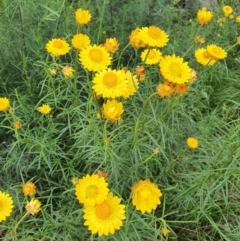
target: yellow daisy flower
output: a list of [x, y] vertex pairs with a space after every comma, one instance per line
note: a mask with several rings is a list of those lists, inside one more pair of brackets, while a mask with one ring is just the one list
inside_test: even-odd
[[80, 8], [76, 10], [75, 13], [75, 19], [77, 23], [77, 24], [81, 25], [85, 25], [88, 24], [91, 19], [91, 15], [89, 11], [87, 10], [85, 10]]
[[145, 49], [141, 54], [141, 58], [142, 62], [144, 62], [146, 64], [153, 65], [159, 63], [162, 57], [162, 53], [159, 50], [155, 49]]
[[93, 206], [97, 204], [101, 203], [106, 199], [109, 192], [108, 185], [104, 178], [100, 178], [97, 174], [92, 174], [91, 177], [88, 173], [87, 175], [80, 179], [79, 180], [75, 187], [75, 193], [77, 198], [79, 202], [85, 206], [89, 206], [89, 205]]
[[106, 69], [111, 63], [111, 59], [112, 59], [110, 55], [104, 47], [95, 45], [89, 45], [89, 46], [82, 50], [81, 51], [79, 55], [79, 59], [84, 68], [85, 68], [90, 71], [100, 71]]
[[165, 31], [164, 31], [158, 27], [154, 26], [149, 26], [151, 27], [144, 27], [141, 29], [140, 30], [139, 34], [140, 38], [146, 46], [151, 47], [163, 47], [168, 43], [169, 39], [169, 38]]
[[181, 57], [175, 55], [169, 56], [171, 55], [163, 56], [160, 62], [160, 72], [163, 77], [169, 81], [175, 83], [181, 84], [187, 82], [191, 79], [191, 69], [188, 64], [188, 63], [183, 61], [185, 60]]
[[8, 98], [4, 97], [0, 97], [0, 112], [4, 112], [8, 110], [10, 106], [10, 102]]
[[51, 111], [51, 107], [47, 104], [42, 104], [42, 106], [38, 107], [37, 110], [42, 114], [46, 115], [50, 113]]
[[7, 217], [11, 215], [13, 208], [13, 201], [11, 196], [7, 193], [0, 191], [0, 224], [3, 221], [5, 221]]
[[93, 206], [89, 206], [84, 208], [83, 213], [84, 211], [84, 216], [83, 216], [85, 220], [84, 225], [89, 227], [88, 228], [92, 234], [98, 234], [98, 236], [102, 236], [104, 235], [106, 236], [110, 234], [114, 234], [117, 229], [118, 231], [123, 224], [122, 220], [126, 219], [125, 212], [125, 205], [120, 204], [121, 200], [119, 197], [115, 196], [114, 197], [112, 193], [109, 193], [108, 197], [102, 202]]
[[198, 140], [197, 139], [193, 137], [189, 137], [188, 139], [187, 137], [187, 144], [190, 149], [196, 149], [198, 146]]
[[228, 5], [225, 6], [222, 8], [223, 12], [226, 17], [230, 15], [231, 13], [232, 15], [233, 10], [231, 6], [226, 6]]
[[196, 61], [202, 65], [207, 66], [205, 65], [209, 65], [210, 66], [215, 64], [216, 62], [216, 60], [212, 58], [212, 57], [207, 50], [208, 49], [202, 48], [200, 48], [195, 51], [195, 55]]
[[129, 70], [125, 72], [125, 74], [127, 82], [127, 88], [121, 96], [122, 98], [126, 99], [135, 94], [137, 90], [139, 87], [139, 82], [136, 75], [133, 75]]
[[240, 15], [238, 15], [237, 17], [236, 15], [235, 21], [238, 23], [240, 23]]
[[34, 215], [38, 213], [41, 209], [41, 202], [39, 200], [35, 199], [30, 199], [32, 200], [28, 201], [25, 207], [26, 211], [31, 214]]
[[208, 52], [211, 56], [213, 59], [217, 60], [221, 60], [227, 57], [227, 52], [222, 48], [216, 45], [212, 44], [213, 45], [208, 45], [206, 48]]
[[213, 13], [211, 11], [207, 11], [207, 10], [205, 7], [203, 8], [199, 10], [198, 9], [197, 16], [197, 20], [199, 24], [204, 25], [210, 22], [213, 16]]
[[159, 84], [156, 88], [156, 90], [158, 94], [161, 98], [168, 97], [168, 98], [172, 96], [171, 95], [175, 92], [174, 91], [172, 83], [167, 82], [169, 81], [164, 81], [164, 83]]
[[51, 40], [46, 44], [46, 49], [48, 53], [54, 56], [59, 57], [59, 56], [67, 54], [70, 50], [70, 48], [68, 44], [65, 40], [59, 38], [55, 38]]
[[34, 195], [36, 194], [36, 185], [33, 183], [29, 181], [27, 182], [26, 183], [22, 185], [22, 191], [24, 195], [24, 196], [31, 195], [29, 196]]
[[102, 95], [102, 97], [107, 98], [116, 98], [122, 96], [123, 94], [127, 89], [127, 82], [126, 77], [123, 71], [119, 70], [114, 70], [108, 69], [97, 73], [94, 78], [92, 82], [93, 82], [93, 86], [92, 87], [96, 94], [98, 95]]
[[122, 120], [122, 116], [121, 116], [124, 111], [123, 106], [121, 102], [117, 102], [116, 100], [106, 100], [108, 101], [104, 104], [103, 105], [102, 113], [105, 119], [110, 120], [108, 121], [115, 122], [120, 121]]
[[157, 185], [152, 183], [151, 182], [149, 178], [147, 178], [147, 179], [143, 181], [141, 180], [131, 188], [133, 194], [132, 197], [132, 202], [135, 207], [136, 205], [136, 210], [140, 210], [143, 213], [147, 212], [149, 213], [153, 210], [155, 210], [160, 203], [160, 198], [162, 195], [162, 194]]
[[75, 70], [70, 66], [66, 65], [68, 66], [63, 67], [61, 73], [62, 71], [63, 76], [67, 78], [68, 77], [72, 77]]
[[117, 51], [119, 47], [119, 43], [117, 39], [115, 38], [107, 38], [104, 44], [104, 46], [107, 50], [108, 52], [113, 53]]
[[129, 44], [134, 48], [138, 49], [144, 47], [145, 47], [145, 45], [140, 37], [140, 28], [137, 28], [133, 30], [132, 31], [129, 37]]
[[90, 41], [91, 42], [89, 37], [85, 34], [78, 33], [80, 34], [75, 34], [72, 39], [71, 41], [74, 48], [79, 51], [85, 48], [90, 45]]

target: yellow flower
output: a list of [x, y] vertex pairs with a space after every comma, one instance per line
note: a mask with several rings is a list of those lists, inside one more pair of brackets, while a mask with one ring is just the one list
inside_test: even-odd
[[232, 14], [233, 10], [231, 6], [224, 6], [222, 9], [225, 16], [230, 16], [228, 15]]
[[155, 49], [145, 49], [141, 54], [141, 58], [142, 62], [145, 62], [145, 64], [153, 65], [159, 63], [162, 57], [162, 53], [159, 50]]
[[202, 65], [207, 66], [205, 65], [210, 65], [210, 66], [215, 64], [216, 62], [216, 60], [212, 58], [212, 57], [207, 50], [208, 49], [202, 48], [200, 48], [195, 51], [195, 57], [198, 63], [200, 63]]
[[165, 227], [163, 229], [162, 227], [161, 234], [164, 235], [166, 237], [168, 234], [169, 233], [171, 232]]
[[211, 56], [213, 59], [217, 60], [221, 60], [225, 58], [226, 58], [227, 54], [227, 52], [222, 48], [216, 45], [212, 44], [213, 45], [208, 45], [206, 48], [208, 52]]
[[129, 42], [131, 46], [137, 49], [144, 47], [145, 47], [145, 45], [140, 37], [139, 32], [140, 34], [140, 30], [141, 29], [137, 28], [133, 30], [132, 31], [129, 37]]
[[168, 81], [164, 81], [164, 83], [159, 84], [156, 88], [156, 90], [158, 94], [161, 98], [167, 97], [171, 97], [171, 96], [174, 92], [173, 85], [171, 85]]
[[236, 21], [238, 23], [240, 23], [240, 15], [236, 16], [235, 22]]
[[174, 89], [176, 94], [182, 95], [186, 93], [188, 90], [188, 86], [185, 82], [184, 84], [175, 84], [175, 88]]
[[100, 71], [106, 69], [111, 63], [111, 59], [112, 59], [110, 55], [104, 47], [95, 45], [89, 45], [89, 46], [82, 50], [81, 51], [79, 55], [79, 59], [83, 66], [85, 68], [90, 71]]
[[3, 221], [5, 221], [7, 217], [11, 215], [13, 208], [13, 201], [11, 196], [7, 193], [0, 191], [0, 224]]
[[107, 98], [116, 98], [122, 96], [127, 89], [127, 82], [126, 77], [124, 72], [120, 70], [114, 70], [108, 69], [100, 72], [96, 74], [92, 82], [93, 82], [93, 86], [92, 87], [96, 94], [98, 95], [102, 95], [102, 97]]
[[31, 199], [30, 201], [27, 201], [27, 203], [25, 207], [26, 211], [31, 214], [34, 215], [38, 213], [41, 209], [41, 202], [39, 200], [35, 199]]
[[139, 82], [136, 75], [133, 75], [129, 70], [125, 72], [125, 74], [127, 82], [127, 88], [121, 96], [122, 98], [126, 99], [135, 94], [139, 86]]
[[197, 79], [197, 71], [193, 69], [191, 71], [191, 79], [189, 80], [194, 81]]
[[48, 53], [54, 56], [59, 57], [59, 56], [67, 54], [70, 50], [70, 48], [68, 44], [65, 40], [58, 38], [57, 38], [50, 40], [46, 45], [46, 49]]
[[87, 10], [85, 10], [80, 8], [76, 10], [75, 13], [75, 19], [77, 23], [77, 24], [81, 25], [85, 25], [88, 24], [91, 19], [91, 15], [89, 11]]
[[14, 128], [16, 129], [20, 129], [22, 127], [22, 123], [20, 121], [16, 121], [14, 124]]
[[[99, 178], [103, 177], [107, 183], [108, 176], [108, 172], [105, 172], [98, 170], [97, 174], [99, 177]], [[111, 141], [107, 138], [103, 141], [107, 144], [109, 144], [109, 141]]]
[[51, 76], [55, 76], [57, 73], [57, 69], [50, 69], [49, 71]]
[[104, 178], [100, 178], [97, 174], [92, 174], [91, 177], [88, 173], [87, 175], [80, 179], [79, 180], [75, 187], [75, 193], [77, 198], [79, 202], [85, 206], [93, 206], [97, 204], [102, 203], [107, 197], [109, 191], [108, 187], [108, 183], [106, 182]]
[[211, 11], [207, 11], [207, 10], [205, 7], [203, 8], [199, 10], [198, 9], [197, 16], [197, 20], [199, 24], [204, 25], [210, 22], [213, 16], [213, 13]]
[[70, 66], [66, 65], [68, 66], [63, 67], [62, 72], [63, 76], [66, 77], [72, 77], [75, 70]]
[[155, 210], [160, 203], [160, 198], [162, 195], [162, 194], [157, 185], [152, 183], [151, 182], [149, 178], [147, 178], [147, 179], [143, 181], [141, 180], [131, 188], [133, 194], [132, 197], [132, 202], [135, 207], [136, 205], [136, 210], [140, 210], [143, 213], [147, 212], [149, 213], [153, 210]]
[[171, 55], [163, 56], [160, 62], [160, 72], [163, 77], [169, 81], [175, 83], [181, 84], [187, 82], [191, 79], [191, 69], [188, 64], [188, 63], [183, 61], [185, 60], [181, 57], [175, 55], [169, 56]]
[[25, 183], [22, 187], [22, 191], [24, 195], [24, 196], [31, 195], [29, 196], [34, 195], [36, 194], [36, 185], [33, 183], [29, 181]]
[[4, 112], [7, 111], [10, 106], [10, 102], [8, 98], [4, 97], [0, 97], [0, 112]]
[[189, 137], [188, 139], [187, 137], [187, 144], [190, 149], [196, 149], [198, 146], [198, 140], [197, 139], [193, 137]]
[[117, 39], [115, 38], [107, 38], [104, 44], [104, 46], [107, 50], [108, 52], [113, 53], [117, 51], [119, 47], [119, 43]]
[[80, 34], [75, 34], [72, 39], [71, 41], [74, 48], [79, 51], [85, 48], [90, 45], [90, 41], [91, 42], [89, 37], [85, 34], [78, 33]]
[[120, 121], [122, 120], [122, 116], [121, 116], [124, 111], [123, 106], [121, 102], [117, 102], [116, 100], [106, 100], [108, 101], [104, 104], [103, 105], [102, 113], [105, 119], [110, 120], [108, 121], [115, 122]]
[[77, 177], [73, 177], [71, 180], [71, 181], [74, 186], [77, 185], [77, 184], [79, 180]]
[[151, 27], [144, 27], [141, 29], [140, 30], [139, 34], [140, 38], [143, 42], [145, 46], [152, 47], [163, 47], [168, 43], [169, 39], [169, 38], [165, 31], [164, 31], [158, 27], [154, 26], [149, 26]]
[[196, 36], [194, 39], [194, 42], [197, 43], [204, 43], [205, 42], [205, 38], [200, 36]]
[[234, 19], [234, 14], [231, 14], [229, 15], [228, 16], [229, 19]]
[[42, 114], [46, 115], [50, 113], [51, 111], [51, 107], [47, 104], [42, 104], [42, 106], [38, 107], [37, 110]]
[[240, 36], [238, 36], [237, 39], [237, 43], [240, 44]]
[[120, 204], [121, 200], [119, 197], [115, 196], [111, 193], [110, 192], [106, 199], [102, 202], [94, 206], [90, 206], [86, 207], [83, 211], [84, 212], [84, 216], [83, 216], [85, 220], [84, 225], [89, 227], [88, 228], [92, 234], [94, 234], [98, 233], [98, 236], [113, 234], [114, 234], [117, 229], [118, 231], [123, 224], [122, 221], [126, 218], [125, 213], [125, 205]]

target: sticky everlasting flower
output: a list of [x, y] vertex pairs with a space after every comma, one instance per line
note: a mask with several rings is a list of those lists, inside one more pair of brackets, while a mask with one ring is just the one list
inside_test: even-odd
[[114, 70], [108, 69], [100, 72], [96, 74], [92, 82], [93, 82], [93, 86], [92, 87], [97, 95], [102, 95], [102, 97], [107, 98], [114, 98], [122, 96], [123, 94], [127, 89], [127, 82], [126, 77], [123, 71], [119, 70]]
[[77, 23], [77, 24], [81, 25], [85, 25], [88, 24], [91, 19], [91, 15], [89, 11], [87, 10], [85, 10], [80, 8], [76, 10], [75, 15], [75, 19]]
[[236, 22], [239, 23], [240, 23], [240, 15], [238, 15], [235, 19]]
[[212, 44], [213, 45], [208, 45], [206, 48], [208, 52], [211, 56], [213, 59], [217, 60], [221, 60], [227, 57], [227, 52], [222, 48], [216, 45]]
[[90, 71], [98, 71], [105, 70], [111, 63], [111, 59], [112, 59], [110, 55], [104, 47], [95, 45], [89, 45], [89, 46], [82, 50], [81, 51], [79, 55], [79, 59], [83, 66], [85, 68]]
[[14, 128], [17, 129], [18, 129], [22, 128], [22, 123], [20, 121], [16, 121], [14, 124]]
[[119, 43], [117, 39], [115, 38], [107, 38], [104, 44], [104, 46], [107, 50], [108, 52], [113, 53], [117, 51], [119, 47]]
[[79, 51], [85, 48], [90, 45], [90, 41], [91, 42], [89, 37], [85, 34], [78, 33], [80, 34], [75, 34], [72, 39], [71, 41], [74, 48]]
[[231, 13], [232, 15], [233, 10], [231, 6], [224, 6], [222, 9], [224, 14], [226, 17], [230, 15]]
[[4, 97], [0, 97], [0, 112], [4, 112], [7, 111], [10, 106], [10, 102], [8, 98]]
[[197, 16], [197, 20], [199, 24], [204, 25], [210, 22], [213, 16], [213, 13], [211, 11], [207, 11], [207, 10], [205, 7], [203, 8], [199, 10], [198, 9]]
[[169, 84], [170, 83], [165, 81], [164, 83], [159, 84], [156, 88], [156, 90], [158, 94], [161, 98], [167, 97], [171, 97], [171, 96], [174, 92], [173, 86]]
[[137, 90], [139, 87], [139, 82], [136, 75], [133, 75], [129, 70], [125, 72], [125, 74], [127, 82], [127, 88], [121, 96], [122, 98], [126, 99], [135, 94]]
[[114, 234], [117, 229], [118, 231], [123, 224], [122, 221], [126, 218], [125, 213], [125, 205], [120, 204], [121, 200], [120, 198], [115, 196], [114, 197], [112, 193], [109, 193], [108, 197], [101, 203], [97, 204], [94, 206], [90, 206], [86, 207], [83, 211], [84, 212], [84, 216], [83, 216], [86, 221], [84, 223], [85, 226], [88, 226], [88, 228], [92, 233], [93, 234], [98, 234], [98, 236], [102, 236], [104, 235], [106, 236], [110, 234]]
[[191, 69], [188, 64], [188, 63], [183, 61], [185, 60], [181, 57], [175, 55], [169, 56], [171, 55], [163, 56], [160, 62], [160, 72], [162, 76], [170, 82], [175, 83], [181, 84], [187, 82], [191, 79]]
[[46, 115], [50, 113], [51, 109], [51, 107], [47, 104], [42, 104], [42, 106], [38, 107], [37, 110], [42, 114]]
[[187, 144], [190, 149], [196, 149], [198, 146], [198, 140], [197, 139], [193, 137], [189, 137], [188, 139], [187, 137]]
[[208, 65], [210, 66], [215, 64], [216, 62], [216, 60], [212, 58], [212, 57], [207, 50], [208, 49], [202, 48], [200, 48], [195, 51], [195, 57], [197, 62], [204, 66]]
[[146, 49], [142, 52], [141, 57], [141, 59], [145, 64], [152, 65], [159, 63], [162, 56], [162, 54], [159, 50], [155, 49]]
[[106, 100], [108, 101], [104, 104], [103, 105], [102, 113], [105, 119], [110, 120], [108, 121], [114, 122], [121, 121], [122, 119], [122, 114], [124, 111], [122, 103], [115, 100]]
[[50, 40], [46, 45], [46, 49], [48, 53], [54, 56], [59, 57], [59, 56], [67, 54], [69, 52], [70, 48], [68, 44], [65, 40], [58, 38], [57, 38]]
[[27, 182], [26, 183], [22, 185], [22, 191], [25, 197], [26, 196], [30, 195], [35, 195], [36, 193], [36, 185], [33, 183], [29, 181]]
[[145, 45], [142, 40], [139, 33], [140, 33], [140, 28], [137, 28], [133, 30], [132, 31], [129, 37], [129, 44], [133, 47], [137, 49], [144, 47], [145, 47]]
[[72, 77], [74, 72], [74, 69], [70, 66], [66, 65], [68, 66], [63, 67], [61, 73], [62, 71], [63, 76], [66, 77]]
[[155, 210], [160, 203], [160, 198], [162, 195], [162, 194], [157, 185], [152, 183], [151, 182], [149, 178], [145, 179], [147, 180], [142, 181], [142, 180], [138, 182], [135, 186], [131, 187], [132, 193], [133, 193], [132, 198], [132, 202], [135, 207], [136, 205], [136, 209], [141, 211], [143, 213], [147, 212], [149, 213], [153, 210]]
[[34, 215], [38, 213], [41, 209], [41, 203], [40, 201], [36, 199], [31, 199], [33, 200], [28, 201], [25, 207], [26, 211], [31, 214]]
[[79, 202], [85, 206], [89, 206], [89, 205], [93, 206], [97, 204], [102, 203], [107, 197], [109, 190], [107, 186], [109, 186], [108, 185], [104, 178], [101, 178], [96, 174], [91, 175], [91, 176], [87, 174], [86, 176], [80, 179], [79, 180], [75, 187], [75, 193], [77, 198]]
[[13, 208], [13, 201], [11, 196], [7, 193], [0, 191], [0, 224], [3, 221], [5, 221], [7, 217], [11, 215]]

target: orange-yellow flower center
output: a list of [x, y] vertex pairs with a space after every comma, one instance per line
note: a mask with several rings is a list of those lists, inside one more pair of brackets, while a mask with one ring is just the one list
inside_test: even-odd
[[54, 47], [59, 49], [63, 47], [63, 44], [61, 40], [55, 40], [53, 44]]
[[154, 59], [156, 56], [156, 52], [152, 51], [150, 51], [148, 55], [149, 60], [150, 59]]
[[86, 189], [86, 195], [90, 198], [94, 198], [98, 193], [98, 188], [94, 185], [89, 185]]
[[89, 55], [90, 59], [94, 62], [100, 62], [103, 58], [103, 53], [98, 49], [92, 49], [91, 51], [90, 49]]
[[172, 74], [176, 76], [182, 75], [181, 74], [181, 68], [178, 63], [173, 62], [173, 63], [170, 64], [169, 69], [171, 73]]
[[111, 208], [108, 204], [104, 202], [104, 203], [96, 205], [95, 209], [96, 211], [96, 216], [100, 219], [104, 220], [108, 218], [110, 217], [108, 216], [110, 216], [112, 212]]
[[148, 32], [149, 36], [153, 38], [154, 39], [158, 39], [161, 35], [161, 30], [159, 28], [152, 26], [153, 27], [149, 27]]
[[147, 199], [151, 194], [151, 189], [150, 191], [149, 187], [145, 186], [143, 188], [138, 191], [138, 194], [139, 198], [143, 199]]
[[113, 73], [106, 73], [103, 77], [103, 82], [106, 86], [111, 87], [115, 86], [117, 82], [117, 78], [115, 74]]
[[209, 51], [205, 51], [204, 50], [203, 55], [205, 58], [210, 58], [210, 56], [208, 52]]

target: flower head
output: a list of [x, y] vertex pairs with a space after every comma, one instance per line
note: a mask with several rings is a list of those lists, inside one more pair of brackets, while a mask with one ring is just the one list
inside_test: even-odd
[[238, 15], [237, 17], [236, 15], [235, 21], [238, 23], [240, 23], [240, 15]]
[[70, 66], [66, 65], [68, 66], [63, 67], [62, 69], [62, 73], [64, 77], [72, 77], [75, 70]]
[[196, 149], [198, 146], [198, 140], [197, 139], [193, 137], [189, 137], [188, 139], [187, 137], [187, 144], [190, 149]]
[[168, 43], [169, 39], [169, 38], [165, 31], [164, 31], [158, 27], [154, 26], [149, 26], [151, 27], [144, 27], [141, 29], [140, 30], [139, 34], [140, 38], [144, 44], [145, 46], [152, 47], [163, 47]]
[[156, 88], [156, 90], [158, 94], [161, 98], [168, 97], [168, 98], [171, 97], [171, 96], [174, 92], [173, 84], [168, 82], [169, 81], [164, 81], [164, 83], [159, 84]]
[[144, 47], [145, 47], [145, 45], [142, 40], [139, 33], [140, 33], [140, 29], [138, 28], [137, 28], [133, 30], [132, 31], [129, 37], [129, 42], [131, 46], [137, 49]]
[[46, 44], [46, 49], [48, 53], [54, 56], [59, 57], [59, 56], [67, 54], [69, 52], [70, 48], [68, 44], [65, 40], [59, 38], [55, 38], [51, 40]]
[[80, 179], [79, 180], [75, 187], [75, 193], [79, 202], [85, 206], [89, 206], [89, 205], [93, 206], [97, 204], [102, 203], [107, 197], [109, 191], [107, 181], [106, 183], [105, 179], [100, 177], [96, 174], [91, 175], [91, 176], [87, 174], [87, 175]]
[[202, 65], [207, 66], [205, 65], [209, 65], [210, 66], [215, 64], [216, 62], [216, 60], [212, 58], [212, 57], [207, 50], [208, 49], [202, 48], [200, 48], [195, 51], [195, 55], [196, 61]]
[[205, 7], [203, 8], [199, 10], [198, 9], [197, 16], [197, 20], [199, 24], [204, 25], [210, 22], [213, 16], [213, 13], [211, 11], [207, 11], [207, 10]]
[[0, 97], [0, 112], [4, 112], [8, 110], [10, 106], [10, 102], [8, 98], [4, 97]]
[[104, 47], [95, 45], [89, 45], [89, 46], [82, 50], [81, 51], [79, 55], [79, 59], [83, 66], [85, 68], [90, 71], [98, 71], [105, 70], [111, 63], [111, 59], [112, 59], [107, 51]]
[[87, 207], [83, 210], [84, 214], [84, 219], [86, 220], [84, 223], [85, 226], [88, 226], [88, 228], [93, 234], [98, 233], [98, 236], [113, 234], [114, 234], [117, 229], [118, 231], [123, 224], [122, 221], [126, 218], [125, 215], [125, 205], [120, 204], [121, 200], [118, 196], [114, 196], [111, 192], [103, 202], [99, 203], [94, 206], [89, 206]]
[[87, 10], [85, 10], [80, 8], [76, 10], [75, 13], [75, 19], [77, 23], [77, 24], [81, 25], [85, 25], [88, 24], [91, 19], [91, 15], [89, 11]]
[[28, 201], [25, 207], [26, 211], [31, 214], [34, 215], [38, 213], [41, 209], [41, 202], [39, 200], [35, 199], [30, 199], [32, 200]]
[[22, 191], [24, 195], [24, 196], [31, 195], [29, 196], [34, 195], [36, 194], [36, 185], [33, 183], [29, 181], [27, 182], [26, 183], [22, 185]]
[[200, 36], [196, 36], [194, 39], [194, 42], [197, 43], [201, 43], [201, 44], [205, 42], [205, 38]]
[[141, 60], [146, 64], [153, 65], [159, 63], [162, 56], [162, 54], [159, 50], [155, 49], [145, 49], [141, 54]]
[[227, 57], [227, 52], [222, 48], [216, 45], [212, 44], [210, 46], [209, 44], [206, 48], [208, 52], [214, 60], [221, 60]]
[[93, 87], [92, 87], [97, 95], [102, 95], [102, 97], [107, 98], [114, 98], [122, 96], [127, 89], [127, 82], [126, 77], [124, 72], [120, 70], [114, 70], [108, 69], [100, 72], [96, 74], [92, 82], [93, 82]]
[[175, 88], [173, 89], [175, 89], [175, 93], [179, 95], [183, 95], [183, 94], [187, 93], [188, 89], [188, 84], [184, 83], [185, 84], [175, 84]]
[[133, 194], [132, 197], [132, 202], [135, 207], [136, 205], [136, 209], [141, 211], [143, 213], [147, 212], [149, 213], [153, 210], [155, 210], [160, 203], [160, 198], [162, 195], [162, 194], [157, 185], [152, 183], [151, 182], [149, 178], [147, 178], [147, 179], [143, 181], [141, 180], [131, 188]]
[[89, 37], [85, 34], [79, 33], [80, 34], [75, 34], [72, 39], [71, 41], [74, 48], [79, 51], [85, 48], [90, 45], [90, 41], [91, 42]]
[[14, 128], [17, 129], [18, 129], [22, 128], [22, 123], [20, 121], [16, 121], [14, 124]]
[[187, 82], [191, 79], [191, 69], [188, 64], [188, 63], [183, 61], [185, 60], [181, 57], [175, 55], [169, 56], [171, 55], [163, 56], [160, 62], [160, 72], [162, 76], [170, 82], [181, 84]]
[[42, 106], [38, 107], [37, 110], [42, 114], [46, 115], [50, 113], [51, 111], [51, 107], [47, 104], [42, 104]]
[[127, 82], [127, 88], [121, 96], [122, 98], [126, 99], [135, 94], [137, 90], [139, 87], [139, 82], [136, 75], [133, 75], [129, 70], [125, 72], [125, 74]]
[[119, 43], [117, 39], [115, 38], [107, 38], [104, 44], [104, 46], [107, 50], [108, 52], [113, 53], [117, 51], [119, 47]]
[[230, 15], [231, 13], [232, 15], [233, 10], [231, 6], [226, 6], [228, 5], [225, 6], [222, 8], [223, 12], [226, 17]]
[[0, 191], [0, 224], [3, 220], [4, 222], [8, 216], [12, 213], [13, 207], [13, 201], [11, 196], [7, 193]]
[[102, 113], [105, 119], [106, 119], [112, 122], [117, 122], [122, 120], [122, 116], [121, 116], [124, 111], [122, 103], [115, 100], [106, 100], [108, 101], [104, 104], [103, 105]]

